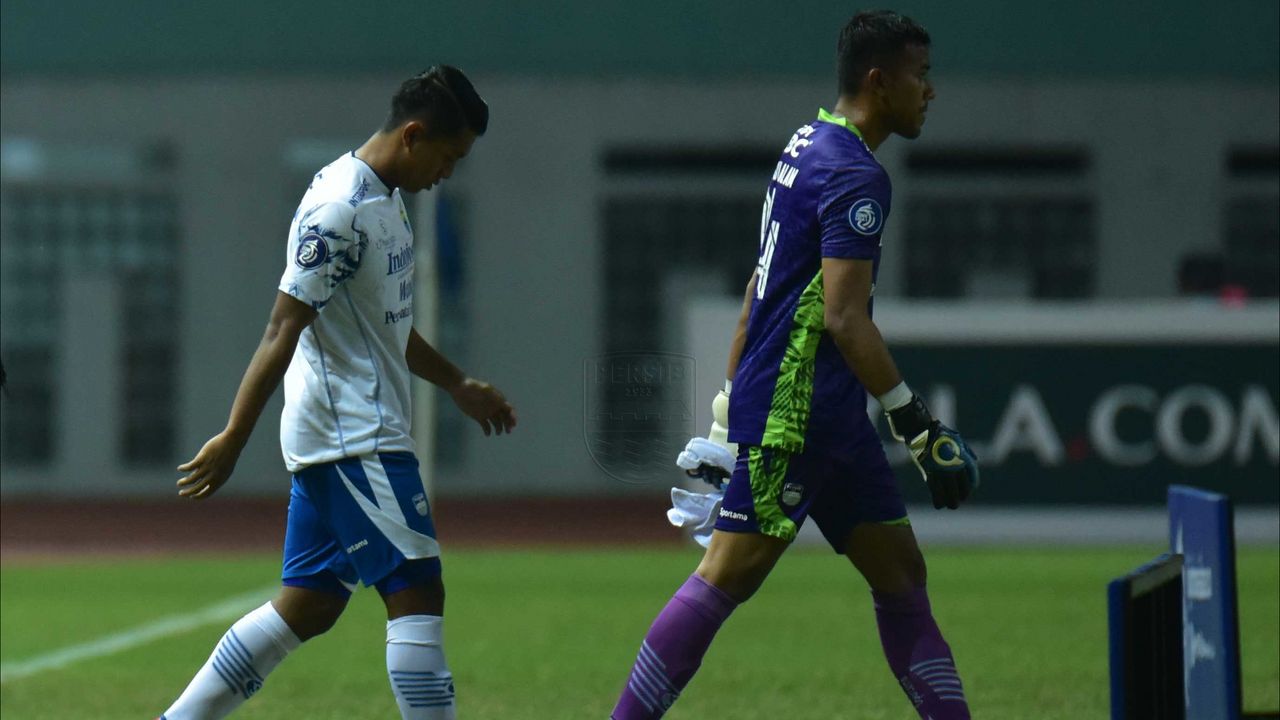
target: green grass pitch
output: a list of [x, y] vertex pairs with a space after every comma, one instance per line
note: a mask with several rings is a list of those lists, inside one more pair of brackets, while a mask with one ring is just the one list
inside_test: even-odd
[[[697, 550], [466, 550], [445, 555], [448, 602], [447, 649], [458, 689], [459, 717], [469, 720], [606, 718], [650, 620], [696, 564]], [[1108, 712], [1105, 584], [1160, 552], [1158, 547], [1033, 549], [926, 548], [935, 613], [954, 650], [976, 718], [1105, 718]], [[904, 719], [915, 717], [883, 663], [868, 593], [848, 563], [827, 552], [797, 549], [786, 556], [762, 591], [727, 622], [698, 675], [668, 716], [674, 720], [714, 718]], [[12, 563], [0, 569], [0, 659], [10, 664], [272, 586], [279, 566], [275, 555], [187, 559], [89, 560], [40, 566]], [[5, 682], [0, 689], [0, 714], [5, 720], [153, 718], [168, 705], [208, 654], [228, 623], [216, 622], [124, 651]], [[265, 687], [235, 718], [398, 718], [385, 675], [382, 607], [373, 590], [361, 590], [334, 631], [305, 645], [269, 677]], [[1280, 708], [1280, 551], [1244, 548], [1238, 559], [1246, 709]]]

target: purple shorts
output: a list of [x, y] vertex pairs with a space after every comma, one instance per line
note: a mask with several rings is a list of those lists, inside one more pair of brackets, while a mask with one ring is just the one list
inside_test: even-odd
[[715, 525], [716, 530], [731, 532], [753, 532], [792, 541], [807, 517], [811, 516], [835, 551], [843, 555], [850, 532], [859, 522], [910, 524], [896, 478], [879, 443], [867, 443], [850, 456], [840, 457], [828, 451], [810, 447], [798, 454], [768, 447], [742, 446]]

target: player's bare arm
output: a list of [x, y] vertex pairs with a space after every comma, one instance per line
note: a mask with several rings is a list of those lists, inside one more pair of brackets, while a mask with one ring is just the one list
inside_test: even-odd
[[424, 339], [414, 328], [410, 333], [405, 355], [410, 370], [413, 374], [446, 390], [460, 410], [479, 424], [485, 435], [510, 433], [518, 423], [515, 410], [500, 391], [488, 383], [469, 377]]
[[753, 299], [755, 295], [758, 275], [754, 271], [747, 284], [739, 317], [729, 351], [726, 372], [726, 378], [730, 380], [734, 378], [746, 340], [747, 326]]
[[178, 481], [179, 495], [199, 500], [211, 496], [227, 481], [268, 400], [280, 383], [290, 362], [302, 331], [315, 320], [317, 313], [312, 307], [282, 292], [278, 293], [263, 337], [249, 364], [237, 392], [226, 428], [207, 442], [192, 460], [176, 468], [187, 475]]
[[823, 258], [822, 265], [824, 296], [824, 324], [851, 369], [870, 393], [878, 397], [889, 391], [903, 381], [877, 327], [868, 313], [868, 305], [871, 294], [873, 268], [870, 260]]
[[868, 312], [873, 270], [871, 261], [823, 258], [823, 272], [826, 328], [859, 380], [885, 406], [894, 436], [908, 445], [913, 459], [930, 488], [935, 507], [957, 509], [979, 483], [976, 457], [956, 432], [934, 419], [921, 399], [910, 393], [902, 379], [883, 339]]

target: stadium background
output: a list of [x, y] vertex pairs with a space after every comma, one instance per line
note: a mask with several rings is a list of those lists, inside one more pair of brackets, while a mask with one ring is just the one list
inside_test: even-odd
[[[273, 550], [288, 481], [278, 451], [279, 396], [264, 414], [229, 486], [199, 509], [172, 500], [173, 470], [224, 423], [233, 390], [260, 335], [281, 265], [287, 221], [313, 172], [375, 130], [398, 80], [437, 61], [463, 67], [492, 106], [491, 128], [449, 184], [412, 200], [418, 243], [418, 323], [469, 372], [497, 383], [520, 409], [521, 425], [512, 437], [486, 441], [425, 386], [416, 390], [417, 435], [443, 530], [463, 545], [541, 539], [616, 544], [676, 541], [663, 519], [671, 444], [705, 428], [739, 294], [754, 261], [762, 187], [789, 132], [833, 101], [834, 36], [853, 4], [529, 2], [391, 3], [372, 10], [343, 3], [45, 3], [6, 1], [0, 8], [0, 348], [10, 385], [0, 404], [0, 483], [4, 555], [128, 548], [170, 552], [197, 547]], [[1230, 493], [1239, 503], [1242, 538], [1273, 553], [1278, 541], [1280, 173], [1280, 12], [1274, 2], [1232, 0], [1207, 9], [1199, 3], [905, 3], [897, 7], [931, 29], [937, 97], [919, 141], [889, 140], [878, 154], [895, 183], [878, 296], [878, 317], [906, 372], [983, 454], [986, 485], [967, 513], [915, 516], [921, 538], [941, 542], [1160, 542], [1164, 486], [1175, 480]], [[642, 387], [663, 427], [627, 425], [626, 392]]]

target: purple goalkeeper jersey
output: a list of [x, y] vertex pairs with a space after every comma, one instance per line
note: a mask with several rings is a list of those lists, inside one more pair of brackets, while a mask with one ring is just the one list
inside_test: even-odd
[[741, 444], [774, 447], [797, 453], [809, 447], [845, 454], [869, 442], [880, 442], [867, 413], [866, 392], [824, 327], [823, 257], [870, 260], [873, 264], [873, 283], [879, 267], [881, 236], [890, 208], [890, 179], [852, 124], [821, 109], [817, 120], [798, 129], [782, 153], [767, 190], [763, 212], [755, 297], [751, 305], [744, 348], [735, 374], [730, 402], [730, 440]]

